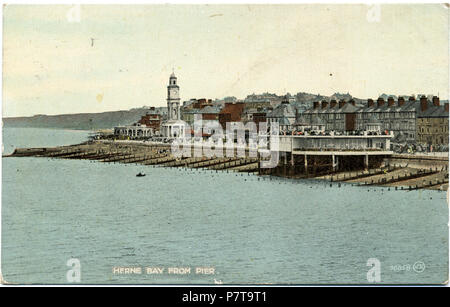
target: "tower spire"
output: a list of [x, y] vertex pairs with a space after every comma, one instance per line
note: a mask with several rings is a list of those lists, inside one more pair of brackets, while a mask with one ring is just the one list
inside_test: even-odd
[[168, 116], [169, 120], [178, 120], [180, 119], [179, 106], [180, 101], [179, 94], [179, 87], [177, 84], [177, 79], [174, 73], [174, 71], [169, 78], [168, 93], [167, 101], [168, 107]]

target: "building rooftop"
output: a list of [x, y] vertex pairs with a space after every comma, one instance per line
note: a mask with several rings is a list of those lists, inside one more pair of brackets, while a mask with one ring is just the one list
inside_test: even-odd
[[337, 106], [338, 108], [336, 109], [335, 110], [336, 113], [355, 113], [358, 109], [358, 108], [350, 103], [345, 103], [345, 105], [340, 108]]
[[417, 113], [417, 117], [420, 118], [434, 118], [441, 117], [446, 118], [444, 117], [449, 117], [449, 113], [445, 110], [445, 106], [436, 106], [429, 102], [428, 101], [427, 109], [423, 112], [419, 106], [419, 108]]
[[389, 105], [389, 101], [379, 100], [381, 101], [372, 101], [370, 106], [368, 102], [362, 106], [358, 105], [354, 105], [349, 102], [342, 103], [342, 101], [338, 102], [334, 101], [334, 103], [326, 101], [319, 102], [315, 102], [315, 108], [313, 107], [307, 109], [302, 113], [306, 114], [350, 113], [361, 113], [400, 112], [416, 112], [419, 117], [444, 117], [448, 116], [448, 113], [443, 105], [435, 106], [431, 100], [427, 100], [427, 108], [424, 112], [420, 110], [422, 109], [420, 100], [410, 100], [404, 99], [404, 101], [400, 103], [398, 101], [391, 101], [391, 105]]
[[207, 106], [200, 110], [201, 115], [202, 114], [219, 114], [221, 110], [222, 109], [218, 106]]
[[295, 109], [291, 104], [287, 103], [281, 103], [271, 111], [269, 113], [268, 111], [267, 117], [272, 118], [291, 117], [295, 117], [296, 115]]
[[201, 111], [201, 109], [186, 109], [182, 111], [184, 112], [182, 113], [187, 114], [199, 114]]

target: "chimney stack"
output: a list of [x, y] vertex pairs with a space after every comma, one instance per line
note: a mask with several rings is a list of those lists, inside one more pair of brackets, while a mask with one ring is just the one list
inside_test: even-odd
[[333, 99], [330, 101], [330, 108], [334, 108], [337, 104], [337, 101]]
[[374, 102], [373, 99], [368, 99], [368, 107], [373, 107], [374, 106]]
[[428, 102], [427, 97], [423, 96], [421, 96], [420, 101], [421, 110], [422, 112], [427, 110]]
[[415, 101], [415, 97], [414, 96], [410, 96], [409, 99], [410, 103], [412, 101]]
[[319, 107], [319, 102], [318, 101], [314, 101], [313, 104], [313, 108], [316, 109]]
[[349, 102], [350, 103], [354, 106], [355, 106], [355, 101], [356, 100], [353, 99], [349, 100]]
[[328, 102], [324, 100], [322, 102], [322, 109], [326, 108], [328, 106]]
[[449, 110], [449, 103], [446, 103], [444, 104], [445, 110], [448, 114]]
[[378, 108], [379, 107], [383, 106], [385, 102], [383, 98], [381, 96], [379, 99], [378, 97], [377, 104]]
[[394, 105], [395, 103], [394, 98], [390, 96], [389, 98], [388, 96], [388, 106], [390, 107]]
[[345, 104], [346, 103], [345, 100], [341, 99], [339, 102], [339, 108], [342, 108]]
[[434, 106], [440, 106], [440, 102], [439, 97], [435, 96], [433, 96], [432, 101]]
[[403, 97], [399, 97], [398, 100], [398, 106], [403, 106], [405, 102], [405, 101]]

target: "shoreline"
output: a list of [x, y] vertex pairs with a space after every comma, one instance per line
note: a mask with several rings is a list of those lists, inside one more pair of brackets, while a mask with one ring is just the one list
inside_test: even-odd
[[[170, 144], [147, 142], [127, 141], [89, 141], [78, 144], [52, 147], [26, 148], [18, 148], [11, 154], [1, 157], [42, 157], [64, 159], [92, 160], [100, 162], [149, 165], [167, 167], [201, 168], [218, 171], [244, 172], [262, 175], [259, 165], [260, 158], [250, 157], [208, 157], [204, 156], [198, 157], [185, 157], [177, 158], [172, 155]], [[385, 159], [383, 166], [366, 170], [347, 170], [312, 176], [304, 174], [264, 174], [271, 176], [294, 179], [311, 179], [325, 181], [332, 183], [348, 183], [360, 186], [379, 186], [404, 190], [427, 189], [444, 191], [448, 190], [448, 156], [444, 154], [431, 156], [398, 154]]]

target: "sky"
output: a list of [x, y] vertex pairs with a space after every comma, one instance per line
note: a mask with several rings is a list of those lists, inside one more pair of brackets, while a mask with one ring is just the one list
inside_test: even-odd
[[330, 95], [336, 92], [349, 93], [358, 98], [376, 98], [383, 93], [398, 95], [421, 94], [434, 94], [448, 100], [449, 86], [449, 49], [448, 8], [442, 4], [386, 5], [302, 5], [137, 5], [133, 6], [101, 5], [62, 6], [48, 5], [8, 5], [3, 7], [3, 83], [2, 108], [4, 117], [113, 111], [143, 106], [166, 106], [168, 79], [173, 70], [178, 78], [181, 100], [235, 96], [242, 99], [249, 94], [267, 92], [280, 94], [303, 92]]

